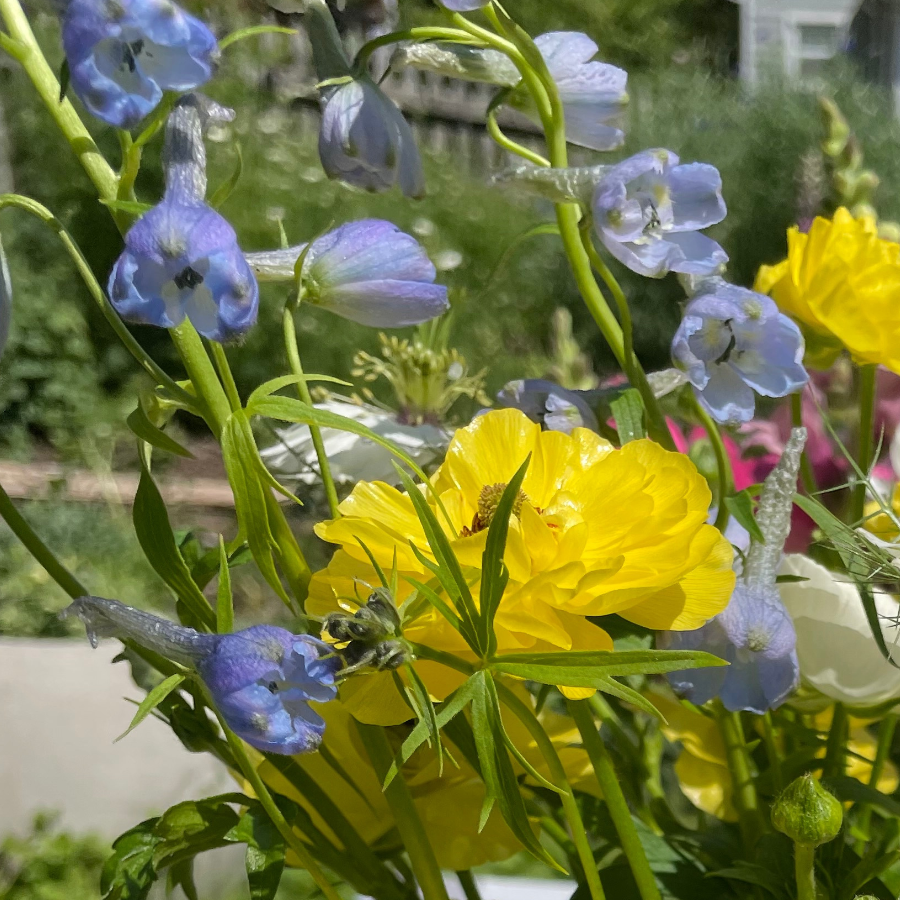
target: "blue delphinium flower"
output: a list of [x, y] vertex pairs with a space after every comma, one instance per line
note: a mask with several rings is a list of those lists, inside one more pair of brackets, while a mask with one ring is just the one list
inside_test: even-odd
[[338, 85], [328, 85], [321, 90], [323, 109], [318, 147], [321, 161], [327, 175], [356, 187], [375, 192], [388, 190], [396, 183], [407, 197], [419, 199], [426, 193], [421, 158], [411, 129], [400, 110], [368, 76], [361, 75]]
[[286, 249], [248, 254], [247, 260], [262, 280], [282, 281], [293, 280], [296, 262], [304, 252], [301, 277], [303, 299], [360, 324], [384, 328], [400, 328], [428, 321], [442, 314], [449, 308], [447, 287], [435, 283], [436, 269], [417, 240], [388, 221], [367, 219], [345, 224], [313, 241], [309, 249], [305, 244]]
[[766, 397], [781, 397], [801, 389], [807, 383], [809, 375], [803, 367], [804, 341], [798, 326], [780, 311], [769, 297], [744, 288], [733, 286], [719, 279], [709, 279], [687, 305], [683, 319], [673, 339], [672, 352], [674, 362], [687, 376], [700, 402], [718, 422], [731, 424], [750, 421], [755, 409], [754, 391]]
[[61, 615], [75, 615], [84, 622], [91, 645], [96, 647], [100, 636], [129, 639], [171, 660], [196, 669], [226, 723], [239, 737], [261, 751], [283, 754], [309, 753], [319, 747], [326, 723], [309, 704], [329, 702], [336, 696], [335, 677], [343, 664], [322, 641], [305, 634], [298, 635], [274, 626], [260, 625], [230, 634], [204, 634], [109, 599], [82, 597], [74, 601]]
[[211, 77], [218, 49], [215, 37], [206, 25], [168, 0], [67, 0], [62, 20], [62, 37], [73, 89], [91, 113], [111, 125], [125, 129], [133, 128], [158, 105], [165, 90], [186, 91], [202, 85]]
[[204, 337], [222, 342], [243, 336], [257, 319], [259, 295], [257, 282], [239, 247], [234, 230], [226, 220], [204, 202], [206, 188], [205, 153], [202, 136], [202, 115], [224, 117], [227, 111], [208, 103], [202, 113], [198, 97], [183, 97], [168, 120], [164, 153], [166, 189], [162, 202], [144, 215], [126, 234], [124, 251], [114, 266], [108, 285], [111, 303], [125, 320], [169, 328], [178, 325], [187, 317]]
[[568, 390], [550, 381], [541, 379], [526, 379], [508, 382], [496, 396], [499, 406], [516, 408], [522, 411], [531, 419], [546, 429], [570, 434], [574, 428], [581, 427], [596, 430], [598, 425], [596, 417], [586, 397], [592, 392]]
[[711, 275], [728, 260], [727, 253], [714, 241], [698, 231], [722, 221], [727, 212], [721, 192], [721, 178], [714, 166], [698, 163], [681, 165], [677, 156], [668, 150], [651, 150], [641, 152], [606, 170], [597, 183], [593, 194], [592, 209], [596, 231], [605, 247], [622, 263], [639, 274], [652, 277], [661, 277], [670, 271], [693, 275]]
[[782, 704], [799, 685], [799, 669], [794, 625], [781, 600], [775, 579], [784, 544], [790, 529], [791, 513], [802, 451], [806, 440], [806, 429], [795, 428], [781, 458], [765, 482], [755, 518], [766, 543], [751, 542], [740, 578], [726, 609], [700, 629], [688, 632], [665, 632], [657, 643], [667, 649], [707, 651], [731, 663], [728, 668], [687, 670], [671, 673], [668, 677], [674, 688], [696, 704], [703, 704], [717, 696], [728, 711], [746, 710], [761, 714]]
[[459, 12], [472, 11], [483, 7], [487, 5], [490, 0], [439, 0], [440, 4], [451, 11]]

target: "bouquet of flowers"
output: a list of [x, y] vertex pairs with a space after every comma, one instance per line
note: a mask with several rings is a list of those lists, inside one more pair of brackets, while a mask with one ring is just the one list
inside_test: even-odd
[[[169, 0], [65, 0], [60, 11], [66, 64], [60, 80], [49, 66], [18, 0], [0, 0], [0, 47], [22, 67], [122, 234], [123, 249], [106, 281], [99, 280], [63, 224], [37, 200], [8, 193], [0, 205], [37, 217], [56, 235], [106, 319], [153, 384], [127, 420], [141, 451], [133, 524], [146, 557], [175, 597], [169, 619], [91, 594], [58, 560], [0, 488], [0, 514], [64, 591], [93, 644], [112, 636], [154, 673], [130, 728], [152, 714], [168, 723], [188, 751], [210, 753], [235, 776], [234, 792], [180, 804], [121, 835], [103, 872], [103, 898], [140, 900], [163, 874], [193, 897], [192, 863], [199, 852], [244, 843], [250, 896], [273, 897], [285, 866], [305, 868], [321, 896], [335, 900], [342, 885], [378, 900], [448, 900], [443, 871], [455, 870], [468, 900], [480, 897], [473, 869], [523, 851], [578, 882], [575, 899], [896, 897], [900, 886], [900, 839], [895, 740], [900, 673], [892, 652], [898, 616], [900, 503], [893, 495], [900, 449], [879, 439], [891, 433], [891, 373], [900, 374], [900, 245], [869, 203], [875, 182], [837, 109], [825, 105], [829, 130], [823, 151], [836, 202], [788, 233], [786, 260], [761, 270], [753, 289], [728, 283], [726, 251], [703, 231], [726, 217], [718, 170], [661, 148], [586, 167], [569, 167], [569, 144], [605, 154], [621, 147], [627, 73], [596, 59], [599, 47], [583, 33], [527, 34], [496, 0], [440, 0], [445, 23], [378, 35], [349, 58], [324, 0], [304, 0], [304, 23], [314, 50], [322, 112], [319, 151], [325, 174], [360, 189], [421, 196], [427, 188], [411, 127], [368, 69], [374, 51], [394, 46], [393, 63], [496, 85], [486, 127], [517, 163], [495, 179], [550, 202], [555, 217], [539, 231], [556, 235], [587, 308], [619, 364], [621, 376], [590, 387], [524, 379], [507, 385], [493, 406], [453, 431], [443, 418], [457, 396], [488, 399], [434, 324], [412, 341], [384, 340], [384, 357], [359, 356], [359, 374], [392, 380], [401, 408], [392, 414], [338, 397], [314, 404], [310, 384], [328, 378], [304, 373], [295, 325], [309, 303], [380, 330], [432, 323], [449, 309], [448, 294], [419, 241], [382, 219], [345, 222], [300, 244], [247, 253], [207, 190], [205, 130], [234, 113], [197, 91], [228, 63], [228, 47], [277, 26], [250, 27], [217, 40], [208, 26]], [[174, 415], [196, 417], [218, 441], [236, 505], [238, 533], [196, 558], [183, 554], [154, 478], [153, 455], [187, 453], [167, 429]], [[676, 272], [685, 288], [683, 318], [672, 340], [673, 369], [647, 373], [635, 353], [630, 303], [614, 274], [620, 265], [650, 279]], [[257, 319], [262, 282], [282, 301], [286, 373], [241, 396], [228, 363]], [[285, 513], [288, 477], [321, 485], [329, 515], [314, 531], [335, 550], [325, 568], [312, 572]], [[295, 622], [293, 631], [263, 622], [235, 631], [230, 571], [253, 564]], [[146, 353], [125, 322], [167, 328], [188, 377], [177, 381]], [[145, 146], [162, 139], [165, 191], [152, 203], [134, 192]], [[546, 138], [543, 154], [514, 141], [496, 119], [504, 105], [533, 118]], [[119, 132], [122, 156], [115, 169], [92, 141], [67, 89], [88, 113]], [[0, 250], [0, 337], [5, 337], [14, 290]], [[260, 425], [280, 432], [281, 446], [259, 449]], [[284, 447], [304, 466], [285, 475]], [[771, 416], [754, 420], [759, 395]]]

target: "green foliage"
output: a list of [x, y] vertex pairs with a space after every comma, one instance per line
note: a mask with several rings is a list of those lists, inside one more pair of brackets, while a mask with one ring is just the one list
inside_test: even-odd
[[57, 828], [55, 815], [42, 813], [35, 817], [31, 833], [24, 837], [7, 837], [0, 845], [0, 900], [96, 900], [101, 868], [109, 852], [108, 846], [102, 839], [90, 835], [74, 836]]

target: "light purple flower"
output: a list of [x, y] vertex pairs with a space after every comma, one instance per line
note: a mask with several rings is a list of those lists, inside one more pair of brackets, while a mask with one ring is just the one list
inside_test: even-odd
[[597, 419], [586, 397], [594, 392], [568, 390], [550, 381], [541, 379], [526, 379], [509, 382], [497, 395], [498, 404], [503, 407], [512, 407], [520, 410], [547, 430], [558, 431], [568, 434], [577, 426], [597, 430]]
[[809, 377], [803, 366], [804, 342], [798, 326], [780, 311], [770, 298], [750, 290], [728, 284], [720, 279], [711, 279], [687, 305], [683, 319], [673, 339], [672, 355], [676, 365], [685, 372], [700, 402], [718, 422], [730, 424], [747, 422], [752, 418], [755, 407], [754, 391], [766, 397], [781, 397], [802, 389]]
[[206, 25], [168, 0], [68, 0], [62, 19], [62, 36], [73, 89], [92, 114], [111, 125], [125, 129], [133, 128], [158, 105], [165, 90], [186, 91], [202, 85], [211, 77], [218, 50], [215, 37]]
[[678, 157], [669, 151], [660, 149], [641, 152], [612, 167], [603, 174], [593, 192], [592, 209], [596, 231], [605, 247], [622, 263], [639, 274], [651, 277], [661, 277], [670, 271], [693, 275], [711, 275], [728, 260], [727, 253], [714, 241], [698, 231], [722, 221], [726, 214], [720, 175], [713, 166], [699, 163], [680, 165]]
[[321, 162], [327, 175], [368, 191], [384, 191], [397, 184], [406, 196], [418, 199], [425, 195], [425, 185], [421, 159], [411, 129], [400, 110], [368, 76], [363, 75], [338, 85], [329, 85], [322, 90], [323, 114], [318, 144]]
[[487, 5], [490, 0], [439, 0], [440, 4], [447, 9], [457, 12], [462, 12], [473, 11]]
[[666, 632], [659, 642], [660, 647], [676, 650], [703, 650], [730, 662], [729, 667], [688, 670], [670, 674], [669, 679], [675, 689], [699, 706], [718, 696], [728, 711], [746, 710], [761, 714], [782, 704], [799, 684], [799, 666], [796, 651], [796, 635], [793, 624], [774, 585], [763, 587], [738, 584], [725, 611], [698, 630], [687, 632]]
[[91, 645], [97, 647], [99, 637], [127, 638], [167, 658], [197, 670], [229, 728], [248, 743], [262, 751], [288, 755], [310, 752], [319, 747], [326, 722], [310, 707], [309, 702], [324, 703], [336, 697], [335, 676], [343, 664], [324, 642], [305, 634], [298, 635], [273, 626], [261, 625], [228, 634], [204, 634], [109, 599], [82, 596], [73, 602], [61, 615], [76, 615], [84, 622]]

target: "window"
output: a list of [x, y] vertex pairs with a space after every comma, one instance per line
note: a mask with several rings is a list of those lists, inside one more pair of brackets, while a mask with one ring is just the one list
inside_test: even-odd
[[844, 40], [848, 22], [842, 16], [815, 15], [803, 14], [802, 16], [790, 17], [786, 23], [785, 58], [787, 72], [803, 81], [814, 83], [824, 75], [828, 61], [838, 54]]

